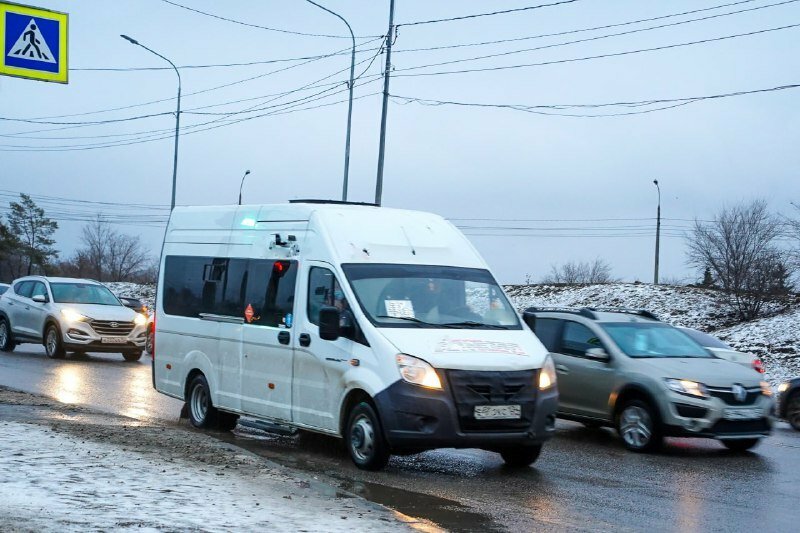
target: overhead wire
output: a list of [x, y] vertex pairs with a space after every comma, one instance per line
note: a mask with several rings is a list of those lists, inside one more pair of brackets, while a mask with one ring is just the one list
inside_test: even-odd
[[444, 18], [410, 22], [397, 24], [396, 27], [423, 25], [464, 20], [492, 16], [502, 15], [551, 7], [575, 3], [580, 0], [563, 0], [549, 3], [510, 9], [467, 15]]
[[[341, 39], [351, 39], [351, 36], [314, 33], [288, 30], [260, 25], [246, 22], [225, 17], [186, 6], [170, 0], [160, 0], [163, 2], [182, 9], [219, 20], [235, 24], [252, 28], [287, 34], [310, 37], [317, 37]], [[355, 36], [359, 39], [367, 39], [377, 37], [374, 35], [366, 36]]]
[[393, 78], [404, 77], [434, 76], [508, 70], [569, 63], [624, 56], [678, 48], [721, 41], [738, 38], [751, 36], [800, 27], [800, 24], [791, 24], [782, 26], [758, 30], [749, 32], [674, 44], [618, 52], [539, 62], [476, 68], [444, 71], [411, 73], [406, 74], [402, 72], [426, 67], [429, 65], [420, 65], [404, 68], [394, 68]]

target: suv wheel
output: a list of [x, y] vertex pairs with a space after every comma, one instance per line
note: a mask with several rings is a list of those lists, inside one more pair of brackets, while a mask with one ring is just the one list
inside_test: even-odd
[[800, 390], [792, 394], [788, 399], [786, 405], [786, 419], [795, 430], [800, 431]]
[[517, 468], [526, 467], [534, 463], [538, 458], [541, 452], [542, 444], [527, 446], [518, 446], [505, 449], [499, 452], [506, 465]]
[[125, 360], [126, 361], [131, 362], [138, 361], [141, 357], [143, 352], [139, 351], [135, 351], [137, 352], [125, 352], [122, 354]]
[[659, 448], [663, 439], [658, 420], [652, 407], [646, 402], [639, 400], [631, 400], [624, 405], [617, 416], [617, 429], [627, 449], [636, 452], [646, 452]]
[[12, 337], [12, 336], [9, 324], [5, 319], [0, 318], [0, 351], [9, 352], [13, 351], [16, 345]]
[[65, 351], [62, 344], [60, 332], [57, 326], [51, 324], [46, 328], [45, 341], [45, 348], [47, 356], [52, 359], [60, 359], [65, 357]]

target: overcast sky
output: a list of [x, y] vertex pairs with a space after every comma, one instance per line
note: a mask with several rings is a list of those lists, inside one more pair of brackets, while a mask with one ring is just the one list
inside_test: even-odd
[[[764, 197], [776, 212], [791, 214], [791, 201], [799, 201], [800, 88], [698, 102], [657, 112], [621, 115], [665, 106], [537, 109], [546, 113], [618, 116], [572, 117], [537, 114], [505, 108], [431, 105], [393, 99], [389, 106], [383, 206], [434, 211], [462, 226], [504, 284], [542, 278], [554, 263], [605, 258], [618, 278], [652, 282], [657, 191], [651, 180], [658, 178], [662, 193], [661, 276], [684, 278], [696, 275], [686, 264], [682, 234], [694, 218], [708, 219], [724, 205]], [[800, 2], [711, 0], [585, 0], [533, 10], [429, 24], [402, 24], [530, 6], [536, 1], [456, 1], [396, 0], [395, 23], [400, 24], [391, 57], [394, 68], [390, 94], [439, 101], [530, 106], [629, 102], [713, 95], [800, 83], [800, 27], [660, 50], [584, 60], [563, 61], [718, 38], [800, 24]], [[331, 54], [349, 48], [349, 39], [301, 35], [245, 26], [194, 13], [160, 0], [81, 1], [43, 0], [38, 5], [69, 13], [69, 85], [0, 77], [0, 117], [55, 122], [103, 121], [149, 115], [157, 116], [99, 125], [41, 124], [0, 120], [0, 203], [4, 206], [20, 192], [30, 193], [59, 222], [58, 247], [67, 258], [78, 245], [82, 221], [100, 212], [124, 220], [115, 229], [140, 235], [155, 253], [163, 233], [164, 207], [169, 205], [171, 189], [176, 76], [172, 70], [91, 71], [81, 69], [163, 67], [165, 62], [118, 37], [126, 33], [181, 66], [257, 62]], [[294, 198], [340, 198], [344, 153], [348, 54], [320, 59], [229, 67], [182, 69], [183, 91], [177, 195], [178, 205], [236, 203], [243, 171], [252, 170], [244, 186], [244, 203], [284, 202]], [[374, 201], [381, 102], [383, 55], [378, 50], [388, 25], [388, 0], [318, 0], [347, 19], [358, 37], [358, 84], [354, 106], [349, 200]], [[302, 33], [346, 36], [342, 21], [304, 1], [177, 0], [196, 9], [256, 25]], [[577, 43], [570, 42], [713, 16], [715, 18]], [[412, 76], [408, 75], [533, 64], [525, 67], [454, 74]], [[532, 48], [541, 49], [423, 68], [414, 67]], [[635, 24], [618, 24], [723, 5], [727, 7]], [[497, 44], [418, 51], [412, 49], [526, 38]], [[227, 115], [191, 114], [241, 112], [257, 106], [258, 111]], [[611, 24], [607, 29], [573, 32]], [[94, 113], [156, 101], [152, 104]]]

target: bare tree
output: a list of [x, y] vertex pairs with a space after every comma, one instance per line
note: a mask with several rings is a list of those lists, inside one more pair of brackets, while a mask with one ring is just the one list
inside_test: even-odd
[[614, 281], [611, 275], [611, 267], [604, 259], [598, 258], [591, 262], [585, 262], [571, 261], [560, 265], [552, 265], [550, 274], [545, 277], [541, 282], [545, 283], [576, 284], [596, 284], [609, 283]]
[[99, 281], [131, 281], [150, 267], [149, 256], [139, 237], [119, 233], [111, 228], [108, 223], [99, 218], [84, 227], [81, 239], [84, 246], [76, 252], [75, 256], [71, 262], [72, 267]]
[[787, 269], [786, 253], [777, 247], [776, 242], [782, 231], [782, 221], [770, 212], [765, 201], [756, 200], [724, 209], [709, 223], [696, 220], [694, 229], [687, 239], [689, 263], [702, 271], [709, 268], [719, 287], [729, 295], [732, 308], [741, 319], [750, 320], [759, 316], [775, 282], [776, 273], [781, 269]]

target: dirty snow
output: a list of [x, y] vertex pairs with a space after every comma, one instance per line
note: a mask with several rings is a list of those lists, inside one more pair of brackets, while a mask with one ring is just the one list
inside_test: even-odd
[[767, 305], [765, 314], [773, 316], [739, 324], [727, 309], [725, 297], [720, 291], [700, 288], [636, 283], [615, 283], [610, 284], [568, 286], [560, 285], [514, 285], [505, 287], [515, 307], [520, 311], [532, 306], [585, 307], [618, 307], [649, 310], [668, 323], [680, 326], [690, 327], [711, 333], [740, 351], [753, 353], [763, 360], [766, 371], [766, 379], [775, 385], [789, 377], [800, 375], [800, 307], [797, 302], [772, 302]]
[[180, 427], [143, 425], [120, 417], [57, 404], [52, 400], [0, 389], [0, 531], [277, 531], [406, 531], [416, 523], [375, 505], [205, 435]]

